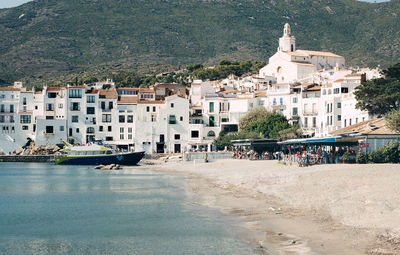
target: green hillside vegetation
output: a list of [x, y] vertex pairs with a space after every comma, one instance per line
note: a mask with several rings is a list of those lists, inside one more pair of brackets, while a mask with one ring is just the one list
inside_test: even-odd
[[[306, 49], [330, 51], [345, 56], [349, 65], [386, 67], [400, 59], [400, 1], [396, 0], [386, 3], [374, 4], [350, 0], [322, 0], [318, 1], [296, 0], [281, 1], [271, 0], [223, 0], [219, 1], [177, 0], [166, 1], [160, 0], [121, 0], [117, 1], [105, 0], [36, 0], [15, 8], [0, 10], [0, 83], [5, 84], [18, 80], [33, 84], [45, 82], [64, 83], [79, 77], [100, 76], [118, 71], [134, 71], [140, 75], [176, 70], [180, 70], [190, 64], [199, 63], [205, 66], [216, 65], [222, 58], [240, 62], [248, 59], [266, 61], [276, 50], [283, 26], [287, 22], [291, 23], [293, 34], [297, 37], [298, 49]], [[214, 77], [216, 74], [196, 70], [199, 76]]]

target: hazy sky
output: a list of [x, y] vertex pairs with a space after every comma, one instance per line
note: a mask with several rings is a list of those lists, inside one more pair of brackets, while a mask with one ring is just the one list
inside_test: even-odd
[[[0, 8], [5, 8], [14, 7], [30, 1], [31, 0], [0, 0]], [[389, 1], [387, 0], [364, 0], [362, 1], [373, 2], [380, 2]]]

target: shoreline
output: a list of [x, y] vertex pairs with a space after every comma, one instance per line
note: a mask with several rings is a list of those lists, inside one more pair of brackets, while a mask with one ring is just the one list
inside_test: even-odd
[[[188, 181], [186, 189], [200, 199], [202, 205], [219, 209], [222, 213], [236, 217], [239, 221], [240, 237], [251, 244], [256, 252], [264, 254], [400, 254], [400, 246], [397, 237], [400, 232], [400, 212], [395, 208], [400, 199], [391, 202], [387, 210], [379, 211], [381, 204], [369, 209], [369, 205], [379, 202], [381, 196], [385, 196], [384, 191], [390, 190], [395, 182], [389, 182], [400, 176], [400, 165], [330, 165], [301, 168], [295, 166], [281, 165], [274, 161], [252, 161], [231, 159], [199, 164], [191, 162], [164, 162], [154, 160], [152, 165], [145, 165], [140, 167], [157, 171], [184, 175]], [[370, 195], [384, 186], [385, 190], [373, 200]], [[384, 171], [389, 174], [385, 183], [379, 183]], [[369, 190], [368, 185], [378, 178], [378, 184]], [[358, 201], [359, 195], [372, 200]], [[396, 196], [400, 191], [395, 189], [392, 196]], [[360, 209], [366, 211], [365, 216], [361, 211], [357, 214]], [[354, 192], [361, 188], [360, 193]]]

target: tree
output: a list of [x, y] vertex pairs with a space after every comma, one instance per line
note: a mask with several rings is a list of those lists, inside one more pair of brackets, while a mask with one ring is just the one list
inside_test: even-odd
[[260, 121], [254, 122], [248, 125], [245, 129], [245, 131], [249, 132], [253, 132], [261, 134], [266, 138], [279, 138], [280, 136], [279, 132], [283, 130], [287, 129], [291, 127], [286, 118], [286, 117], [280, 114], [270, 114], [264, 119]]
[[300, 137], [303, 133], [301, 128], [297, 125], [294, 125], [286, 129], [279, 131], [279, 139], [281, 140], [294, 139]]
[[400, 110], [393, 110], [385, 116], [385, 118], [387, 122], [388, 127], [392, 130], [396, 132], [400, 133]]
[[198, 69], [202, 69], [203, 67], [203, 65], [198, 63], [196, 64], [192, 64], [187, 66], [186, 69], [190, 72], [192, 72]]
[[218, 137], [213, 143], [216, 146], [218, 150], [222, 150], [226, 147], [228, 147], [232, 146], [232, 140], [247, 139], [258, 139], [263, 137], [259, 134], [254, 132], [246, 132], [246, 131], [230, 133], [226, 133], [223, 131], [221, 131]]
[[356, 89], [354, 93], [358, 102], [355, 106], [359, 109], [368, 111], [372, 114], [383, 115], [392, 111], [400, 108], [400, 63], [394, 65], [383, 71], [385, 77], [372, 80], [364, 82], [359, 86]]
[[260, 108], [255, 108], [251, 110], [243, 117], [239, 120], [239, 130], [245, 130], [247, 126], [255, 122], [260, 121], [267, 118], [267, 116], [273, 114], [269, 112], [264, 108], [262, 107], [258, 107]]

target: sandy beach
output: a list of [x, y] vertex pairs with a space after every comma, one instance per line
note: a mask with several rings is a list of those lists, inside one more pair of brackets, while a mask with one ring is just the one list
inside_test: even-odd
[[400, 254], [400, 169], [400, 165], [348, 165], [344, 164], [332, 165], [323, 165], [300, 168], [296, 166], [284, 165], [274, 161], [223, 160], [215, 162], [196, 164], [192, 162], [169, 162], [145, 167], [161, 171], [183, 174], [188, 178], [188, 190], [199, 197], [200, 203], [207, 206], [220, 208], [222, 212], [238, 217], [242, 223], [240, 227], [242, 237], [252, 243], [261, 253], [272, 254]]

